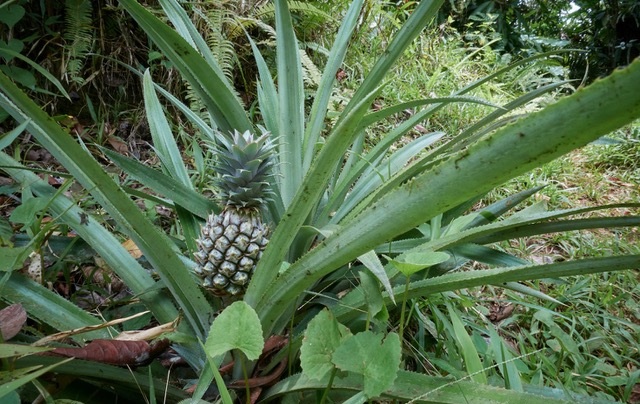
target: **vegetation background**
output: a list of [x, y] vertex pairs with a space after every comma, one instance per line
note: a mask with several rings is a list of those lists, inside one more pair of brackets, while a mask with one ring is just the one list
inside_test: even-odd
[[[480, 359], [486, 384], [516, 389], [549, 387], [581, 395], [584, 400], [640, 403], [640, 273], [636, 270], [522, 282], [521, 288], [477, 287], [410, 300], [400, 319], [391, 316], [387, 323], [403, 338], [403, 369], [464, 380], [471, 376], [469, 354]], [[640, 55], [640, 3], [631, 0], [537, 1], [467, 1], [445, 1], [432, 24], [420, 35], [390, 72], [391, 79], [371, 103], [373, 112], [413, 99], [444, 97], [513, 63], [533, 56], [534, 62], [506, 71], [504, 75], [469, 95], [500, 106], [545, 86], [562, 83], [512, 111], [513, 115], [534, 112], [630, 63]], [[148, 68], [153, 81], [177, 96], [207, 123], [211, 119], [194, 86], [180, 75], [174, 64], [116, 0], [69, 0], [54, 2], [17, 0], [0, 3], [0, 70], [14, 81], [66, 131], [81, 141], [110, 175], [139, 195], [147, 188], [111, 162], [103, 150], [110, 149], [156, 168], [161, 164], [148, 123], [141, 72]], [[64, 232], [46, 212], [46, 201], [26, 205], [20, 186], [7, 175], [0, 176], [0, 243], [4, 254], [18, 245], [30, 248], [18, 270], [25, 273], [41, 264], [36, 281], [85, 310], [110, 320], [138, 313], [144, 309], [102, 259], [79, 247], [56, 244], [56, 236]], [[544, 185], [522, 208], [545, 204], [550, 210], [630, 203], [607, 212], [621, 217], [637, 215], [640, 198], [640, 122], [635, 122], [592, 144], [508, 182], [477, 200], [471, 210], [479, 210], [515, 194]], [[260, 121], [258, 82], [259, 68], [248, 35], [259, 46], [266, 65], [274, 71], [277, 64], [274, 3], [265, 1], [214, 0], [182, 4], [253, 119]], [[343, 63], [337, 73], [327, 119], [336, 119], [387, 48], [393, 33], [405, 23], [419, 2], [407, 1], [365, 1]], [[540, 265], [579, 258], [640, 254], [640, 234], [637, 226], [555, 232], [497, 242], [494, 249]], [[289, 1], [293, 24], [301, 49], [306, 109], [310, 108], [339, 25], [351, 2], [337, 1]], [[27, 132], [5, 147], [5, 152], [72, 198], [115, 235], [122, 230], [82, 188], [67, 184], [65, 168]], [[190, 178], [197, 192], [211, 197], [215, 192], [206, 162], [211, 156], [175, 104], [166, 104], [166, 110]], [[393, 147], [399, 148], [426, 133], [438, 130], [453, 138], [494, 109], [484, 103], [456, 103], [415, 126]], [[162, 197], [136, 199], [136, 204], [152, 222], [184, 247], [183, 229], [176, 212], [166, 207]], [[374, 148], [386, 134], [419, 112], [415, 106], [409, 106], [367, 128], [364, 149]], [[62, 386], [52, 393], [51, 378], [23, 386], [21, 397], [61, 398], [71, 393]], [[23, 342], [31, 342], [53, 331], [35, 320], [22, 330]], [[77, 390], [75, 400], [89, 402], [97, 387], [69, 381]], [[9, 112], [0, 108], [0, 134], [9, 134], [16, 125]], [[148, 326], [151, 315], [126, 323], [125, 331]], [[167, 20], [158, 3], [146, 0], [143, 5], [161, 19]], [[466, 269], [484, 269], [491, 265], [475, 262]], [[4, 356], [1, 371], [12, 370]], [[60, 97], [59, 84], [70, 96]], [[0, 257], [7, 264], [12, 255]], [[498, 337], [503, 345], [491, 345]]]

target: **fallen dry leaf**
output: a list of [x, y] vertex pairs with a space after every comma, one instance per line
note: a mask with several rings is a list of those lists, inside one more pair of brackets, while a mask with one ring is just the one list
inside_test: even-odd
[[127, 156], [129, 155], [129, 151], [127, 143], [121, 139], [115, 136], [108, 136], [107, 139], [108, 143], [112, 146], [114, 150], [123, 155]]
[[3, 341], [7, 341], [19, 333], [27, 318], [26, 310], [19, 304], [13, 304], [1, 310], [0, 311], [0, 331]]
[[129, 239], [122, 243], [122, 245], [129, 253], [134, 259], [138, 259], [142, 256], [142, 252], [141, 251], [135, 243], [130, 239]]
[[169, 344], [168, 340], [162, 340], [152, 345], [145, 341], [127, 341], [98, 339], [92, 341], [84, 347], [74, 348], [57, 348], [47, 353], [58, 356], [69, 357], [119, 366], [138, 366], [146, 364], [156, 356], [167, 348]]

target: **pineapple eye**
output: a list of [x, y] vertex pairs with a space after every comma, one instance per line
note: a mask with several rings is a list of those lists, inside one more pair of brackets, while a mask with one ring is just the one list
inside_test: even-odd
[[231, 240], [235, 239], [238, 235], [238, 226], [234, 225], [230, 225], [225, 229], [224, 234], [229, 240]]
[[248, 236], [251, 236], [254, 231], [254, 227], [252, 223], [248, 222], [242, 222], [240, 225], [240, 232]]
[[208, 257], [211, 262], [215, 265], [219, 265], [222, 261], [224, 257], [223, 258], [223, 254], [219, 251], [215, 249], [212, 249]]
[[220, 274], [230, 277], [234, 275], [236, 273], [236, 269], [235, 265], [229, 262], [225, 261], [220, 265], [220, 269], [219, 270]]
[[225, 255], [226, 255], [226, 260], [227, 260], [233, 263], [237, 263], [241, 258], [242, 256], [242, 252], [237, 248], [233, 246], [231, 246], [227, 251]]
[[249, 272], [253, 269], [254, 265], [254, 261], [247, 257], [244, 257], [240, 260], [239, 265], [239, 269], [244, 272]]
[[251, 243], [247, 248], [246, 252], [246, 256], [255, 260], [260, 252], [260, 248], [257, 244], [253, 243]]
[[212, 281], [212, 277], [210, 276], [208, 276], [204, 278], [203, 282], [203, 286], [206, 287], [212, 287], [213, 285]]
[[211, 250], [214, 244], [213, 241], [209, 238], [198, 239], [197, 242], [198, 244], [201, 249], [207, 251]]
[[232, 283], [230, 283], [225, 289], [228, 294], [235, 295], [241, 294], [243, 290], [242, 287], [239, 286]]
[[204, 272], [211, 274], [215, 272], [215, 268], [211, 262], [207, 262], [203, 268]]
[[205, 263], [207, 258], [207, 254], [204, 251], [200, 250], [193, 254], [199, 264], [201, 264]]
[[246, 250], [250, 242], [250, 241], [249, 237], [244, 234], [240, 233], [235, 239], [233, 243], [238, 248], [243, 251]]
[[216, 225], [211, 228], [212, 234], [213, 232], [213, 237], [211, 238], [216, 238], [222, 235], [224, 231], [224, 227], [220, 225]]
[[225, 287], [228, 283], [228, 281], [226, 277], [220, 274], [216, 274], [211, 281], [214, 287], [221, 289]]
[[232, 282], [237, 285], [244, 285], [248, 283], [249, 279], [249, 277], [247, 273], [238, 271], [233, 277], [231, 281]]
[[231, 243], [230, 242], [226, 237], [222, 236], [215, 241], [215, 246], [217, 250], [222, 251], [226, 251], [229, 247]]

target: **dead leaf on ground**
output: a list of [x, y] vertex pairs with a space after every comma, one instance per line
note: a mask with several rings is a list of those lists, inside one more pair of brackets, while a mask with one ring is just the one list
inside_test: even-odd
[[490, 312], [488, 315], [489, 320], [495, 323], [503, 320], [511, 316], [515, 308], [514, 304], [504, 304], [494, 303], [490, 308]]
[[19, 333], [27, 319], [27, 315], [25, 309], [19, 304], [13, 304], [1, 310], [0, 311], [0, 331], [3, 341], [7, 341]]
[[127, 143], [118, 137], [116, 136], [108, 136], [107, 139], [108, 143], [112, 146], [113, 149], [119, 153], [124, 155], [127, 156], [129, 155], [129, 149]]
[[142, 255], [142, 253], [138, 246], [130, 239], [129, 239], [122, 243], [122, 245], [129, 253], [134, 259], [139, 259]]
[[635, 384], [630, 395], [629, 399], [629, 403], [632, 404], [640, 404], [640, 383], [636, 383], [638, 384]]
[[97, 339], [92, 341], [84, 347], [72, 348], [57, 348], [49, 352], [48, 354], [65, 357], [69, 357], [119, 366], [138, 366], [146, 364], [166, 349], [169, 345], [168, 340], [162, 340], [150, 345], [147, 341], [128, 341]]

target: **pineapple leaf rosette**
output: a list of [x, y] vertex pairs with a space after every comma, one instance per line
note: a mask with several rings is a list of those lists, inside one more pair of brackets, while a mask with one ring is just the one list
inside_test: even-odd
[[269, 184], [268, 180], [273, 164], [272, 152], [273, 148], [268, 132], [263, 130], [259, 137], [248, 131], [242, 132], [235, 131], [229, 136], [218, 136], [219, 142], [212, 145], [216, 153], [218, 159], [214, 166], [216, 174], [215, 183], [218, 191], [217, 200], [223, 209], [220, 214], [211, 214], [201, 229], [201, 235], [197, 241], [198, 249], [194, 255], [198, 265], [195, 270], [202, 282], [203, 287], [219, 296], [231, 295], [236, 296], [244, 293], [268, 240], [269, 228], [262, 222], [261, 209], [266, 204], [269, 193]]

